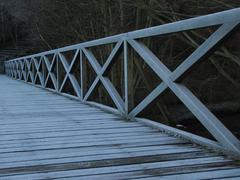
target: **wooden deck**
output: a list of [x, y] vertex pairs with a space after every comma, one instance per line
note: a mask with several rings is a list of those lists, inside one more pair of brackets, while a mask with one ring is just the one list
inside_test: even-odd
[[240, 169], [236, 162], [192, 144], [184, 140], [169, 136], [155, 129], [147, 127], [139, 122], [129, 122], [114, 115], [102, 111], [98, 109], [67, 98], [24, 83], [9, 78], [5, 76], [0, 76], [0, 179], [21, 179], [25, 180], [40, 179], [146, 179], [159, 179], [159, 177], [167, 179], [240, 179]]

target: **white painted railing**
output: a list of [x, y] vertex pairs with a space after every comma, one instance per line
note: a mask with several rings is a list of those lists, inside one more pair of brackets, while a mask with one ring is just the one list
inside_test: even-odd
[[[168, 88], [175, 94], [217, 140], [217, 142], [169, 127], [164, 125], [158, 124], [161, 128], [183, 136], [195, 142], [214, 147], [240, 155], [240, 142], [198, 98], [184, 85], [177, 82], [180, 77], [205, 55], [211, 50], [239, 24], [240, 20], [240, 8], [235, 9], [213, 14], [162, 25], [113, 36], [57, 49], [7, 61], [5, 65], [6, 74], [11, 77], [17, 79], [33, 84], [40, 80], [39, 86], [47, 89], [47, 82], [51, 79], [54, 92], [62, 93], [63, 87], [68, 79], [71, 83], [77, 97], [83, 102], [87, 102], [93, 91], [99, 82], [104, 86], [117, 108], [115, 109], [98, 104], [98, 106], [119, 114], [127, 118], [134, 118], [143, 110], [155, 99]], [[219, 28], [213, 33], [187, 58], [172, 72], [144, 45], [137, 39], [141, 38], [180, 32], [195, 29], [207, 27], [219, 25]], [[129, 45], [140, 55], [145, 62], [156, 74], [162, 81], [146, 98], [130, 111], [128, 107], [128, 47]], [[122, 49], [125, 57], [123, 58], [124, 70], [124, 98], [121, 97], [112, 83], [104, 74], [114, 59], [115, 54]], [[111, 43], [117, 43], [103, 66], [101, 66], [89, 48], [95, 46], [110, 44]], [[86, 93], [83, 93], [83, 81], [85, 77], [83, 75], [83, 55], [86, 57], [89, 63], [97, 74], [96, 78]], [[66, 74], [61, 84], [59, 82], [59, 71], [57, 66], [59, 62], [63, 64]], [[79, 61], [81, 74], [78, 78], [71, 70], [75, 61]], [[76, 49], [73, 59], [69, 63], [63, 53]], [[41, 67], [44, 62], [47, 73]], [[52, 60], [48, 57], [52, 55]], [[80, 78], [80, 82], [76, 81]]]

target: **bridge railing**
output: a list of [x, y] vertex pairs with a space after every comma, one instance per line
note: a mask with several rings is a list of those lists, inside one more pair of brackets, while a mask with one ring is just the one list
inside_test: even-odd
[[[240, 142], [202, 102], [185, 86], [177, 81], [180, 78], [195, 64], [200, 61], [230, 33], [239, 25], [240, 19], [240, 8], [230, 10], [204, 16], [189, 19], [162, 25], [144, 29], [122, 34], [69, 46], [40, 53], [7, 61], [5, 65], [6, 74], [11, 77], [17, 79], [46, 88], [51, 89], [58, 93], [63, 93], [64, 84], [69, 81], [73, 87], [75, 96], [83, 102], [89, 102], [89, 97], [99, 82], [104, 86], [115, 105], [115, 109], [98, 104], [100, 107], [121, 115], [127, 118], [134, 118], [161, 94], [167, 89], [170, 89], [184, 104], [213, 136], [217, 141], [211, 140], [163, 125], [158, 124], [162, 129], [185, 137], [195, 142], [210, 146], [240, 155]], [[208, 27], [219, 25], [218, 29], [214, 32], [189, 56], [173, 71], [166, 67], [161, 61], [149, 48], [139, 41], [140, 38], [151, 37], [190, 30]], [[156, 88], [137, 105], [131, 110], [129, 110], [128, 103], [128, 89], [129, 85], [128, 78], [128, 46], [131, 46], [134, 50], [155, 73], [162, 81]], [[124, 72], [123, 75], [123, 86], [124, 96], [123, 99], [107, 76], [104, 75], [109, 69], [110, 64], [112, 64], [116, 55], [121, 50], [124, 56], [123, 61]], [[91, 47], [109, 44], [116, 43], [105, 63], [101, 66], [100, 64], [90, 49]], [[85, 57], [97, 76], [85, 93], [83, 91], [83, 84], [85, 76], [88, 72], [83, 73], [83, 56]], [[73, 64], [79, 61], [79, 75], [72, 73]], [[74, 51], [73, 58], [69, 61], [64, 54], [69, 51]], [[61, 63], [65, 72], [64, 78], [61, 74], [57, 63]], [[52, 87], [47, 86], [50, 80], [52, 84]], [[42, 68], [43, 62], [46, 68]], [[155, 124], [146, 120], [147, 123]], [[61, 76], [62, 81], [58, 81]]]

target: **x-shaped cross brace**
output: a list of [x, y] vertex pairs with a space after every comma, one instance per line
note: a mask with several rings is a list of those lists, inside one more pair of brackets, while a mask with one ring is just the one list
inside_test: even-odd
[[24, 81], [26, 81], [26, 72], [24, 68], [26, 64], [25, 63], [25, 59], [21, 59], [23, 60], [20, 60], [21, 72], [22, 72], [21, 77], [23, 76]]
[[16, 78], [17, 78], [17, 75], [16, 66], [15, 62], [12, 62], [12, 63], [13, 77]]
[[111, 97], [116, 106], [120, 112], [124, 113], [124, 102], [119, 94], [111, 82], [107, 77], [103, 77], [103, 75], [104, 73], [111, 63], [115, 55], [120, 47], [122, 43], [122, 41], [119, 41], [115, 46], [105, 63], [102, 68], [100, 65], [92, 53], [92, 52], [84, 48], [82, 48], [83, 51], [87, 58], [89, 62], [93, 68], [97, 75], [97, 76], [91, 86], [83, 99], [83, 101], [86, 101], [100, 80], [106, 89], [108, 93]]
[[[76, 78], [75, 77], [74, 75], [70, 73], [76, 60], [77, 60], [77, 57], [79, 53], [79, 51], [78, 49], [75, 53], [70, 65], [69, 64], [66, 59], [64, 55], [61, 53], [58, 54], [60, 58], [60, 61], [63, 65], [64, 69], [66, 73], [66, 74], [61, 85], [59, 90], [60, 92], [62, 91], [65, 84], [68, 78], [69, 78], [70, 81], [78, 97], [81, 97], [81, 90]], [[80, 60], [79, 58], [78, 60]]]
[[19, 79], [23, 79], [21, 78], [23, 77], [25, 81], [24, 70], [24, 64], [22, 58], [20, 61], [19, 59], [20, 69], [20, 75]]
[[42, 87], [44, 84], [44, 82], [42, 72], [40, 72], [40, 69], [42, 61], [42, 56], [38, 61], [34, 56], [33, 60], [36, 70], [36, 74], [34, 78], [34, 82], [36, 85], [37, 77], [38, 77], [40, 81]]
[[208, 52], [216, 46], [218, 42], [224, 38], [228, 33], [238, 25], [238, 23], [234, 22], [224, 24], [216, 31], [201, 45], [180, 65], [176, 69], [173, 73], [145, 46], [135, 40], [128, 40], [129, 43], [135, 50], [145, 61], [157, 75], [161, 78], [163, 82], [159, 85], [139, 104], [130, 112], [130, 116], [135, 116], [165, 90], [169, 87], [172, 91], [186, 106], [199, 120], [218, 141], [222, 145], [226, 147], [230, 147], [237, 151], [240, 151], [240, 144], [238, 139], [218, 120], [216, 116], [211, 113], [206, 107], [206, 106], [202, 104], [198, 98], [194, 95], [184, 86], [175, 82], [178, 78], [186, 72], [189, 68], [203, 57]]
[[25, 59], [26, 67], [27, 65], [27, 69], [28, 73], [27, 71], [26, 83], [29, 77], [30, 77], [32, 84], [34, 81], [33, 73], [31, 71], [31, 67], [32, 63], [31, 59]]
[[17, 79], [21, 79], [21, 72], [19, 68], [20, 68], [19, 64], [19, 60], [18, 59], [15, 63], [16, 67], [16, 73], [17, 71], [16, 77]]
[[54, 73], [51, 72], [53, 68], [55, 62], [56, 56], [56, 54], [54, 54], [54, 56], [52, 60], [52, 62], [50, 65], [49, 59], [45, 56], [43, 56], [44, 60], [47, 70], [48, 73], [46, 79], [44, 86], [45, 88], [47, 85], [48, 80], [50, 77], [52, 81], [55, 89], [56, 91], [58, 90], [57, 85], [57, 81]]

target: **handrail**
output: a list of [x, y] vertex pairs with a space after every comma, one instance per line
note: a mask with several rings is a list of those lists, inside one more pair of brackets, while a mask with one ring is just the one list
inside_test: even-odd
[[[92, 92], [99, 82], [104, 86], [111, 98], [117, 108], [116, 109], [108, 108], [108, 109], [121, 115], [127, 118], [134, 118], [155, 99], [168, 88], [175, 94], [217, 140], [217, 142], [204, 138], [196, 136], [191, 137], [188, 133], [184, 134], [192, 140], [202, 144], [212, 145], [214, 147], [218, 146], [220, 149], [240, 155], [240, 142], [219, 120], [188, 88], [178, 82], [178, 79], [205, 55], [238, 26], [240, 22], [240, 8], [230, 10], [221, 12], [180, 21], [153, 27], [104, 38], [61, 48], [48, 51], [28, 56], [18, 58], [5, 62], [5, 66], [6, 74], [10, 77], [28, 82], [28, 79], [31, 79], [31, 84], [36, 84], [37, 78], [40, 78], [40, 87], [45, 88], [49, 79], [53, 81], [53, 91], [63, 94], [62, 89], [68, 78], [75, 91], [77, 97], [83, 102], [87, 102]], [[159, 35], [163, 35], [212, 26], [219, 25], [218, 29], [213, 33], [187, 58], [172, 72], [156, 56], [152, 51], [137, 39]], [[132, 47], [137, 54], [141, 56], [144, 61], [156, 74], [162, 81], [145, 99], [133, 108], [133, 110], [129, 111], [128, 104], [128, 44]], [[124, 63], [124, 98], [121, 97], [114, 86], [108, 78], [103, 75], [113, 61], [116, 54], [120, 51], [123, 45]], [[102, 67], [89, 48], [95, 46], [110, 44], [111, 43], [117, 43], [105, 63]], [[84, 78], [82, 73], [83, 63], [83, 54], [97, 75], [96, 79], [86, 93], [83, 93], [83, 82]], [[66, 74], [62, 83], [63, 84], [59, 84], [59, 71], [57, 67], [57, 75], [53, 74], [53, 69], [57, 61], [63, 64]], [[81, 82], [79, 83], [76, 76], [71, 73], [73, 65], [76, 61], [80, 61]], [[72, 50], [76, 50], [74, 57], [69, 64], [63, 53]], [[41, 72], [41, 61], [45, 63], [48, 72]], [[52, 62], [48, 59], [48, 55], [54, 55]], [[31, 66], [35, 66], [36, 74], [32, 71]], [[174, 133], [183, 135], [177, 130], [172, 130]], [[42, 74], [47, 73], [46, 77]], [[104, 108], [106, 106], [98, 105]]]

